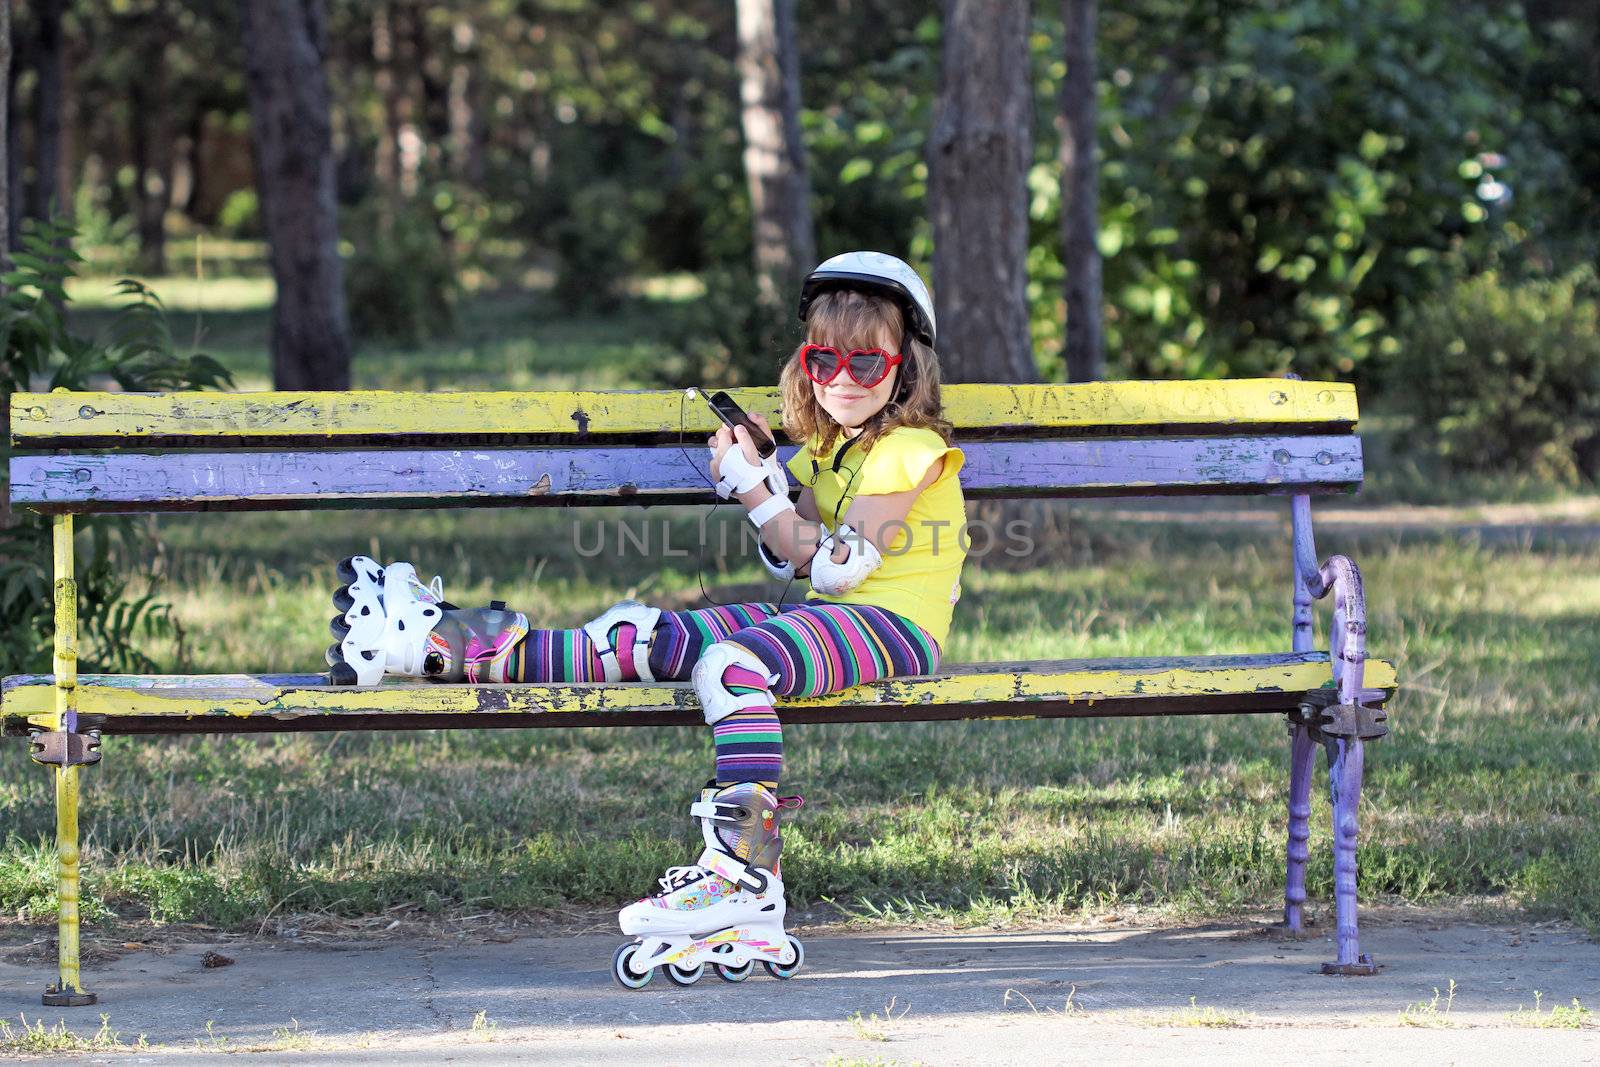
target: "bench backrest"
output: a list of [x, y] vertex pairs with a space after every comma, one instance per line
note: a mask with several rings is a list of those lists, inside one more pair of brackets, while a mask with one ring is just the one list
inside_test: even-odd
[[[15, 505], [50, 513], [561, 504], [708, 503], [716, 499], [705, 475], [705, 438], [717, 425], [703, 402], [674, 391], [491, 393], [200, 393], [134, 394], [63, 392], [12, 396], [11, 500]], [[1355, 393], [1350, 385], [1274, 379], [1199, 382], [1120, 382], [1083, 385], [951, 385], [944, 389], [946, 413], [968, 458], [961, 480], [968, 497], [1348, 492], [1363, 479]], [[745, 410], [764, 413], [778, 425], [779, 395], [774, 389], [730, 390]]]

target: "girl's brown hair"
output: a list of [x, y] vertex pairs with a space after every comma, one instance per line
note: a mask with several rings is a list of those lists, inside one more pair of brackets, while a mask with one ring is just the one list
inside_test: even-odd
[[[883, 330], [901, 341], [902, 362], [895, 368], [899, 376], [890, 401], [864, 424], [856, 443], [865, 455], [882, 436], [900, 426], [928, 428], [939, 434], [947, 445], [952, 443], [953, 428], [942, 414], [940, 371], [935, 351], [905, 332], [903, 311], [892, 299], [841, 288], [820, 294], [811, 304], [807, 316], [807, 342], [830, 345], [841, 350], [879, 347]], [[781, 370], [783, 429], [791, 440], [803, 443], [817, 436], [817, 455], [827, 455], [843, 429], [815, 398], [812, 382], [801, 365], [799, 346]]]

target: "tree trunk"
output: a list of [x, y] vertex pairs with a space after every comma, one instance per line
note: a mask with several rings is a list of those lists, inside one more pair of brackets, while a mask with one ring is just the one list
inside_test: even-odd
[[[6, 154], [5, 171], [9, 201], [5, 226], [8, 232], [7, 252], [20, 247], [20, 228], [27, 209], [25, 190], [22, 184], [22, 152], [17, 90], [19, 64], [13, 51], [6, 79]], [[14, 44], [8, 32], [7, 47], [10, 51]]]
[[134, 195], [140, 271], [148, 276], [166, 274], [165, 243], [165, 216], [171, 203], [174, 162], [174, 146], [170, 115], [167, 111], [165, 45], [159, 32], [151, 35], [151, 48], [145, 63], [146, 76], [134, 79], [130, 92], [131, 132], [134, 173]]
[[[0, 161], [0, 273], [10, 269], [9, 252], [12, 238], [11, 221], [11, 163], [10, 101], [12, 56], [11, 33], [11, 0], [0, 0], [0, 91], [6, 95], [0, 102], [0, 148], [5, 150], [7, 159]], [[9, 440], [8, 411], [0, 414], [6, 421], [6, 434], [0, 446]], [[9, 500], [5, 504], [5, 514], [9, 514]], [[6, 291], [5, 286], [0, 283], [0, 295]]]
[[[5, 149], [7, 158], [0, 161], [0, 273], [8, 271], [11, 265], [9, 251], [12, 234], [10, 226], [10, 125], [9, 121], [12, 59], [11, 26], [11, 0], [0, 0], [0, 92], [5, 95], [0, 101], [0, 149]], [[10, 396], [0, 397], [0, 453], [10, 454], [9, 418]], [[15, 526], [18, 520], [9, 503], [9, 493], [0, 494], [0, 529]], [[9, 289], [0, 282], [0, 295], [4, 295]]]
[[380, 2], [374, 8], [372, 18], [372, 55], [374, 66], [374, 85], [382, 118], [378, 139], [375, 164], [381, 191], [381, 223], [386, 230], [391, 226], [398, 207], [400, 195], [400, 126], [401, 96], [396, 68], [395, 12], [390, 2]]
[[32, 199], [42, 219], [67, 209], [63, 192], [61, 160], [63, 61], [62, 32], [63, 0], [43, 0], [38, 4], [37, 67], [38, 81], [34, 99], [36, 139], [36, 194]]
[[1069, 382], [1095, 382], [1104, 376], [1102, 266], [1098, 243], [1098, 213], [1097, 103], [1095, 69], [1097, 0], [1062, 0], [1066, 70], [1060, 92], [1061, 135], [1059, 153], [1061, 165], [1061, 215], [1066, 316], [1065, 351]]
[[795, 297], [801, 277], [814, 265], [816, 257], [806, 158], [800, 128], [799, 60], [795, 42], [794, 0], [737, 0], [738, 61], [741, 89], [741, 114], [745, 145], [743, 157], [752, 210], [755, 268], [761, 302], [776, 308]]
[[180, 141], [182, 152], [175, 152], [173, 190], [174, 202], [179, 209], [197, 222], [212, 224], [216, 220], [211, 217], [202, 217], [207, 189], [205, 184], [206, 172], [203, 162], [205, 138], [206, 112], [198, 106], [190, 117], [185, 135]]
[[450, 96], [449, 73], [445, 61], [428, 32], [426, 9], [413, 5], [409, 10], [410, 67], [414, 76], [412, 92], [417, 167], [418, 171], [425, 164], [431, 168], [427, 173], [437, 173], [450, 133]]
[[940, 94], [928, 145], [928, 210], [932, 226], [934, 291], [940, 331], [939, 348], [946, 379], [955, 382], [1030, 382], [1038, 380], [1032, 352], [1027, 294], [1028, 198], [1026, 183], [1032, 149], [1032, 104], [1028, 50], [1029, 10], [1026, 0], [945, 0]]
[[461, 19], [452, 26], [452, 41], [455, 59], [450, 72], [448, 113], [449, 117], [450, 171], [455, 179], [474, 189], [482, 189], [485, 173], [484, 127], [478, 98], [481, 91], [477, 69], [484, 59], [476, 43], [476, 32], [470, 20]]
[[343, 289], [343, 271], [338, 252], [337, 208], [327, 81], [323, 67], [327, 46], [324, 0], [240, 0], [258, 188], [277, 291], [271, 334], [275, 388], [285, 390], [350, 388], [351, 339]]

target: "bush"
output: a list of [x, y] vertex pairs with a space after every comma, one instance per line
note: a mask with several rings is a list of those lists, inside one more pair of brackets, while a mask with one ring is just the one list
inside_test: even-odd
[[1600, 310], [1593, 273], [1585, 268], [1560, 279], [1508, 285], [1493, 272], [1462, 282], [1441, 299], [1421, 302], [1402, 324], [1400, 353], [1387, 362], [1384, 377], [1388, 392], [1417, 417], [1417, 437], [1408, 443], [1413, 449], [1434, 452], [1456, 471], [1528, 474], [1569, 486], [1600, 477]]
[[345, 265], [345, 287], [352, 329], [358, 340], [385, 340], [407, 345], [449, 336], [455, 326], [455, 310], [460, 294], [454, 259], [431, 213], [417, 208], [406, 208], [385, 224], [370, 205], [351, 214], [354, 251]]
[[759, 301], [755, 279], [749, 269], [716, 268], [705, 273], [706, 294], [678, 311], [666, 325], [667, 341], [680, 357], [659, 362], [648, 373], [650, 384], [668, 387], [703, 386], [710, 389], [740, 386], [770, 386], [776, 383], [783, 363], [803, 338], [802, 328], [794, 316], [793, 304], [786, 302], [776, 310]]
[[218, 217], [218, 227], [223, 233], [236, 238], [258, 238], [264, 236], [258, 194], [254, 188], [241, 188], [230, 193], [222, 205]]
[[646, 231], [640, 211], [625, 187], [614, 181], [599, 181], [578, 191], [571, 198], [568, 216], [554, 226], [554, 242], [560, 261], [554, 294], [564, 306], [587, 310], [611, 310], [620, 305], [623, 295], [622, 284], [640, 258]]
[[[0, 303], [0, 401], [8, 412], [14, 391], [105, 388], [108, 380], [127, 392], [231, 386], [231, 375], [206, 354], [177, 355], [159, 298], [139, 282], [124, 279], [118, 289], [128, 299], [103, 341], [80, 338], [69, 333], [62, 310], [67, 302], [65, 284], [83, 259], [71, 248], [78, 232], [65, 220], [23, 223], [22, 251], [12, 255], [17, 268], [0, 278], [8, 289]], [[84, 669], [120, 672], [154, 669], [133, 638], [138, 634], [171, 636], [177, 627], [168, 607], [149, 593], [130, 599], [118, 559], [139, 546], [144, 536], [128, 518], [104, 517], [79, 523], [90, 539], [78, 565], [78, 609]], [[9, 523], [0, 527], [0, 673], [48, 672], [53, 638], [51, 521], [30, 513], [9, 513]]]

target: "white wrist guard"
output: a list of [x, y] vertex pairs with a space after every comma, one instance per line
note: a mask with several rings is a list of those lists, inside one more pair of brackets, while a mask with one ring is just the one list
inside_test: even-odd
[[758, 554], [762, 562], [770, 574], [777, 579], [785, 581], [791, 580], [795, 575], [795, 566], [789, 561], [778, 561], [770, 552], [764, 543], [758, 541]]
[[746, 459], [742, 448], [736, 445], [725, 452], [719, 466], [719, 477], [716, 487], [717, 496], [725, 500], [736, 494], [745, 493], [764, 481], [775, 496], [787, 497], [789, 489], [788, 473], [779, 461], [776, 450], [760, 464], [754, 466]]
[[776, 494], [754, 507], [748, 510], [747, 517], [759, 532], [767, 523], [785, 512], [791, 512], [795, 511], [794, 505], [786, 495]]
[[[836, 531], [823, 538], [811, 562], [810, 578], [813, 589], [826, 595], [841, 595], [857, 588], [882, 564], [882, 557], [876, 545], [845, 523], [840, 523]], [[833, 549], [841, 543], [847, 546], [849, 553], [843, 563], [833, 563], [832, 556]]]

